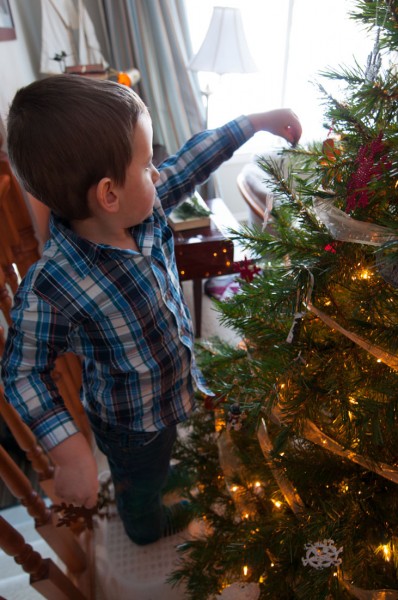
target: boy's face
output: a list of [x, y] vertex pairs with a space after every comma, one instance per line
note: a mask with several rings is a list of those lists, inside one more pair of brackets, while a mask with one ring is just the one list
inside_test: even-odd
[[125, 228], [129, 228], [142, 222], [152, 214], [156, 191], [155, 184], [159, 177], [159, 173], [152, 163], [153, 152], [152, 147], [152, 128], [150, 116], [143, 113], [139, 118], [136, 124], [133, 135], [133, 158], [127, 169], [125, 182], [119, 191], [121, 203], [121, 214]]

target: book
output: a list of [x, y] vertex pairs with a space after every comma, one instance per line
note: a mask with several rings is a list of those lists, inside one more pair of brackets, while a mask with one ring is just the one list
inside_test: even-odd
[[197, 228], [210, 226], [211, 218], [210, 220], [211, 211], [199, 194], [196, 191], [192, 196], [183, 202], [170, 213], [168, 220], [170, 225], [174, 231], [182, 231]]

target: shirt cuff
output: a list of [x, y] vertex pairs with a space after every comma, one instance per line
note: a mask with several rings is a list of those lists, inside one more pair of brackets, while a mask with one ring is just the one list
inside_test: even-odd
[[242, 115], [236, 119], [237, 122], [242, 131], [246, 141], [250, 139], [256, 132], [254, 129], [252, 124], [248, 116], [244, 115]]
[[31, 428], [38, 441], [45, 451], [49, 451], [50, 450], [73, 435], [79, 432], [79, 429], [71, 417], [69, 413], [64, 407], [60, 407], [46, 413], [37, 420], [30, 424], [30, 428]]

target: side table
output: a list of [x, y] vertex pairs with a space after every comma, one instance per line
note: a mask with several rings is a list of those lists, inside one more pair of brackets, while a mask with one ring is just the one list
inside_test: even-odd
[[202, 300], [203, 287], [202, 283], [205, 278], [224, 275], [236, 272], [236, 263], [243, 259], [243, 254], [237, 243], [228, 238], [228, 229], [238, 230], [240, 225], [221, 198], [216, 198], [205, 201], [212, 212], [210, 226], [182, 231], [174, 232], [175, 252], [180, 281], [193, 280], [193, 290], [195, 333], [198, 338], [201, 334]]

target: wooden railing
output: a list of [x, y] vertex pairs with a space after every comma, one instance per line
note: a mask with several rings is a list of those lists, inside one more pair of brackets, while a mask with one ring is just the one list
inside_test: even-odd
[[87, 600], [87, 598], [60, 569], [51, 559], [43, 559], [41, 555], [25, 542], [23, 536], [2, 517], [0, 515], [0, 545], [4, 552], [13, 557], [16, 563], [21, 565], [22, 569], [30, 575], [30, 583], [33, 588], [49, 600]]
[[[48, 600], [87, 600], [93, 597], [93, 572], [91, 538], [89, 532], [82, 534], [64, 527], [56, 527], [57, 517], [51, 508], [47, 507], [40, 495], [34, 491], [27, 477], [12, 460], [4, 448], [0, 446], [0, 477], [10, 491], [21, 503], [34, 520], [37, 531], [65, 565], [67, 576], [50, 559], [44, 559], [27, 544], [23, 538], [4, 518], [0, 516], [0, 547], [29, 573], [31, 585]], [[5, 154], [0, 152], [0, 311], [3, 317], [0, 323], [0, 356], [4, 349], [6, 330], [11, 321], [10, 313], [12, 304], [12, 297], [18, 286], [20, 278], [24, 276], [31, 265], [40, 258], [39, 246], [30, 213], [25, 202], [24, 195], [11, 171]], [[25, 453], [39, 479], [39, 484], [45, 495], [55, 504], [59, 503], [53, 488], [53, 466], [29, 428], [24, 424], [14, 408], [6, 402], [3, 390], [0, 385], [0, 416], [4, 420], [19, 446]], [[60, 357], [57, 361], [52, 375], [67, 408], [80, 429], [90, 442], [92, 438], [89, 424], [80, 401], [81, 369], [79, 358], [71, 354]]]
[[0, 476], [3, 481], [9, 490], [20, 502], [26, 509], [29, 515], [34, 519], [36, 530], [72, 573], [82, 573], [87, 567], [87, 561], [84, 552], [69, 528], [56, 528], [57, 520], [56, 515], [46, 505], [43, 499], [33, 488], [29, 480], [11, 458], [2, 446], [0, 446]]
[[25, 453], [27, 458], [31, 463], [34, 471], [38, 474], [41, 487], [48, 497], [55, 502], [59, 501], [53, 490], [52, 480], [53, 476], [53, 468], [48, 457], [37, 443], [35, 436], [32, 432], [22, 421], [18, 414], [13, 407], [6, 402], [2, 389], [0, 387], [0, 413], [3, 419], [12, 433], [18, 445]]

